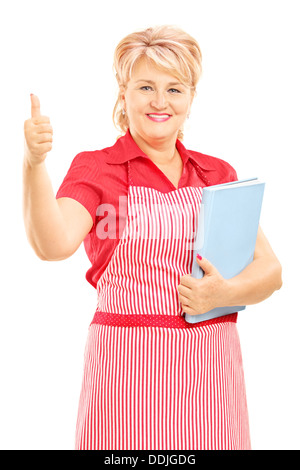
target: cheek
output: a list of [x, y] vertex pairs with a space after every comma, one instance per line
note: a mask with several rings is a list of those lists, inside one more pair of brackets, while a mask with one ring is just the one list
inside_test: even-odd
[[183, 101], [179, 101], [176, 103], [174, 103], [174, 109], [178, 115], [185, 115], [189, 112], [190, 108], [190, 102], [186, 100], [181, 100]]
[[128, 93], [125, 96], [126, 108], [128, 111], [128, 113], [133, 113], [142, 112], [148, 104], [149, 99], [148, 101], [147, 97], [143, 96], [142, 94]]
[[145, 106], [139, 102], [136, 102], [132, 103], [132, 101], [127, 108], [127, 114], [129, 119], [131, 119], [131, 121], [135, 120], [136, 121], [141, 120], [144, 118], [145, 114]]

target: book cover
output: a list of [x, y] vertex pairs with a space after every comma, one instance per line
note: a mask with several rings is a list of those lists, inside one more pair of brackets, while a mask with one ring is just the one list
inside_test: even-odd
[[[239, 274], [253, 259], [259, 223], [265, 184], [256, 178], [204, 187], [195, 240], [193, 250], [193, 263], [191, 275], [200, 280], [204, 274], [196, 260], [196, 255], [200, 254], [203, 258], [207, 258], [218, 270], [225, 279], [229, 279]], [[232, 313], [245, 309], [245, 306], [238, 306], [228, 307], [218, 307], [203, 314], [195, 315], [185, 314], [186, 321], [190, 323], [196, 323]]]

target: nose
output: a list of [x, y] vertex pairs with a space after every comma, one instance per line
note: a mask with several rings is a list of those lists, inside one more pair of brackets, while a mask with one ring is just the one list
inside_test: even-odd
[[161, 110], [166, 108], [168, 106], [168, 102], [164, 93], [165, 92], [157, 91], [151, 102], [151, 105], [157, 109]]

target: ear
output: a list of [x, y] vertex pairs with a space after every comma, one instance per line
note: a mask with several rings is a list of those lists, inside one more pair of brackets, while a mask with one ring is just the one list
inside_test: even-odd
[[121, 103], [124, 110], [126, 110], [125, 95], [126, 89], [125, 85], [120, 85], [119, 88], [119, 98]]

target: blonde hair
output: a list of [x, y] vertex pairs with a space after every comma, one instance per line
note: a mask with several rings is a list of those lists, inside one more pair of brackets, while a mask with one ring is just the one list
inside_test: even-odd
[[[127, 82], [130, 80], [133, 68], [139, 59], [146, 57], [154, 62], [155, 65], [161, 69], [170, 73], [191, 89], [192, 93], [196, 93], [196, 86], [200, 78], [202, 71], [202, 56], [200, 48], [196, 40], [182, 30], [176, 27], [166, 25], [153, 27], [127, 35], [124, 39], [120, 41], [115, 50], [114, 59], [114, 68], [119, 87], [126, 86]], [[130, 125], [126, 114], [122, 112], [121, 91], [120, 89], [118, 96], [113, 112], [113, 120], [116, 128], [125, 134]], [[181, 128], [178, 133], [178, 138], [183, 139], [183, 133]]]

